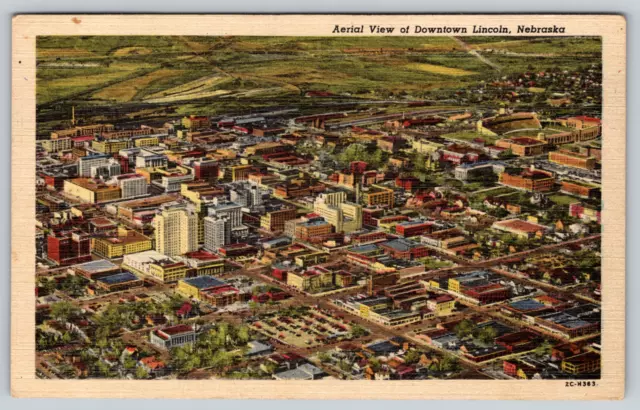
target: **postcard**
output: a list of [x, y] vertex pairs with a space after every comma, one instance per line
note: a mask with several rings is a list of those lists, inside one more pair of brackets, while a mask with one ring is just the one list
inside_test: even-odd
[[624, 396], [625, 342], [625, 215], [626, 22], [618, 15], [424, 15], [18, 15], [13, 20], [12, 209], [12, 393], [19, 397], [395, 399], [620, 399]]

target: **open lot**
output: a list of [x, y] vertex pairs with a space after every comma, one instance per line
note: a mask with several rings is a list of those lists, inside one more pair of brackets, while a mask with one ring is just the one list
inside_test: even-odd
[[261, 316], [259, 320], [252, 323], [251, 327], [259, 332], [284, 343], [298, 347], [316, 347], [321, 346], [329, 342], [342, 340], [348, 338], [352, 327], [340, 320], [336, 317], [312, 308], [297, 308], [291, 315], [285, 314], [274, 314]]

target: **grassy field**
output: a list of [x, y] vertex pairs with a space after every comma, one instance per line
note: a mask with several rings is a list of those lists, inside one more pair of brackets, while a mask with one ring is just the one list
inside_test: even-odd
[[459, 131], [461, 132], [450, 133], [441, 135], [442, 139], [443, 138], [468, 142], [478, 138], [483, 139], [487, 145], [492, 145], [501, 137], [495, 136], [484, 135], [474, 131]]
[[473, 75], [477, 73], [457, 68], [436, 65], [432, 64], [418, 63], [414, 63], [407, 66], [410, 69], [425, 71], [431, 73], [457, 77], [458, 76], [464, 76]]
[[182, 70], [164, 69], [159, 69], [143, 75], [103, 88], [91, 96], [95, 99], [108, 100], [119, 102], [127, 102], [132, 100], [141, 90], [145, 90], [163, 80], [180, 76], [183, 72]]
[[[401, 97], [418, 98], [437, 98], [438, 93], [454, 91], [495, 78], [497, 70], [464, 50], [454, 39], [446, 37], [204, 37], [165, 36], [46, 36], [37, 38], [37, 99], [40, 122], [42, 112], [53, 118], [53, 109], [66, 114], [72, 104], [80, 111], [90, 106], [95, 113], [94, 120], [116, 104], [126, 105], [126, 111], [147, 110], [150, 104], [163, 105], [168, 111], [183, 112], [187, 103], [192, 113], [215, 113], [220, 106], [227, 112], [234, 106], [245, 110], [257, 107], [303, 103], [307, 91], [327, 91], [340, 96], [358, 97], [376, 100]], [[601, 61], [599, 40], [590, 38], [469, 38], [464, 41], [485, 53], [488, 59], [502, 67], [504, 74], [529, 70], [544, 70], [554, 67], [573, 69]], [[485, 52], [487, 48], [509, 51], [518, 55]], [[552, 53], [555, 57], [540, 57], [538, 53]]]
[[567, 195], [559, 194], [554, 194], [549, 197], [550, 200], [559, 205], [571, 205], [569, 204], [576, 202], [580, 202], [575, 198]]
[[577, 37], [573, 38], [551, 38], [504, 40], [474, 44], [472, 48], [479, 50], [484, 50], [488, 49], [509, 51], [514, 53], [533, 54], [588, 54], [601, 52], [601, 43], [599, 39], [590, 37]]

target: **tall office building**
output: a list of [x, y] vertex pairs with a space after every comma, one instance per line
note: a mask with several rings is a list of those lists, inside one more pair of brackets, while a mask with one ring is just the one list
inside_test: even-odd
[[92, 178], [102, 178], [106, 179], [111, 177], [116, 176], [121, 174], [121, 166], [119, 162], [111, 157], [106, 164], [94, 166], [91, 167], [90, 172]]
[[250, 206], [252, 207], [256, 207], [261, 206], [263, 202], [261, 190], [256, 186], [252, 185], [249, 189], [250, 196], [251, 200]]
[[254, 210], [263, 204], [262, 192], [257, 186], [244, 182], [235, 183], [233, 189], [230, 190], [230, 200], [244, 207], [248, 207]]
[[351, 202], [339, 201], [334, 197], [327, 197], [321, 194], [314, 203], [314, 212], [321, 216], [330, 224], [334, 226], [336, 232], [344, 232], [346, 233], [356, 231], [362, 228], [362, 206]]
[[168, 205], [154, 218], [156, 250], [160, 253], [169, 256], [174, 256], [198, 250], [198, 218], [196, 213], [182, 204], [178, 205]]
[[228, 224], [231, 234], [231, 240], [235, 240], [237, 241], [245, 239], [248, 235], [248, 227], [242, 224], [242, 206], [234, 202], [216, 198], [213, 199], [213, 204], [208, 207], [208, 216], [214, 216], [220, 218], [228, 218]]
[[228, 217], [213, 217], [209, 216], [204, 218], [204, 234], [205, 238], [204, 243], [204, 248], [209, 251], [216, 252], [225, 245], [230, 243], [231, 231]]
[[97, 155], [90, 155], [78, 158], [78, 176], [83, 177], [91, 177], [91, 171], [92, 167], [97, 167], [101, 166], [108, 165], [111, 158], [111, 155], [102, 154]]

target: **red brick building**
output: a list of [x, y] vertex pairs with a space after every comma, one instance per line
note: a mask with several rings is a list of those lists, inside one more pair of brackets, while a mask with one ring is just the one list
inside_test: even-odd
[[47, 252], [48, 258], [60, 265], [69, 265], [91, 261], [90, 244], [90, 236], [84, 232], [76, 231], [64, 231], [66, 232], [53, 233], [47, 237]]
[[534, 169], [518, 169], [514, 170], [507, 170], [500, 174], [499, 181], [502, 184], [516, 188], [537, 192], [545, 192], [551, 190], [554, 184], [555, 180], [554, 174], [550, 172]]
[[406, 237], [410, 237], [417, 236], [422, 234], [431, 232], [433, 228], [433, 222], [427, 222], [419, 221], [417, 222], [408, 222], [397, 224], [395, 228], [397, 234]]

